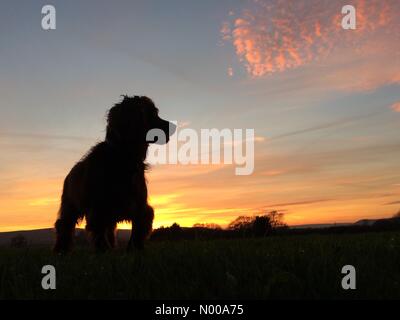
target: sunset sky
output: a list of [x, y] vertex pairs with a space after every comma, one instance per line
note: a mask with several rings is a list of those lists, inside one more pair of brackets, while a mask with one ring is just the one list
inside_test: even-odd
[[[125, 94], [150, 96], [155, 102], [163, 118], [177, 121], [183, 126], [199, 130], [203, 128], [250, 128], [255, 130], [255, 170], [251, 176], [235, 176], [233, 165], [154, 165], [148, 173], [150, 200], [156, 211], [155, 227], [176, 222], [183, 226], [209, 222], [224, 226], [239, 215], [252, 215], [276, 209], [285, 212], [285, 222], [291, 225], [318, 223], [351, 222], [364, 218], [390, 217], [400, 209], [400, 0], [315, 0], [111, 1], [53, 1], [1, 1], [0, 9], [0, 232], [51, 227], [56, 219], [63, 179], [71, 168], [92, 145], [104, 138], [105, 112]], [[41, 7], [50, 2], [57, 10], [57, 30], [41, 30]], [[344, 30], [341, 26], [341, 7], [350, 3], [357, 9], [357, 30]]]

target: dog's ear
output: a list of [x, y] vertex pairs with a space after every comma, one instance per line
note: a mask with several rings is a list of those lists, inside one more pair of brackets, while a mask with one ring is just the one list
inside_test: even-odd
[[109, 141], [113, 141], [115, 142], [120, 140], [121, 138], [118, 128], [120, 128], [121, 116], [121, 107], [120, 109], [118, 105], [115, 105], [108, 111], [107, 118], [106, 139]]
[[144, 139], [145, 135], [144, 131], [145, 123], [143, 108], [141, 108], [141, 96], [130, 97], [124, 96], [123, 100], [112, 107], [108, 112], [107, 119], [106, 140], [110, 142], [119, 143], [127, 143], [138, 142]]

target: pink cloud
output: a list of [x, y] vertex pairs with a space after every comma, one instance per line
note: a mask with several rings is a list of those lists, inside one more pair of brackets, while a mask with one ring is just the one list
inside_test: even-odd
[[400, 101], [395, 103], [391, 106], [391, 109], [396, 112], [400, 112]]
[[365, 52], [370, 38], [397, 34], [399, 27], [399, 18], [400, 0], [354, 0], [352, 4], [356, 7], [357, 17], [357, 27], [356, 31], [343, 30], [341, 26], [342, 13], [341, 13], [342, 1], [299, 0], [295, 1], [275, 0], [277, 1], [255, 0], [245, 9], [235, 17], [231, 16], [229, 21], [225, 21], [221, 30], [222, 39], [231, 43], [239, 60], [244, 66], [248, 74], [253, 77], [259, 77], [277, 72], [281, 72], [307, 65], [315, 61], [321, 61], [331, 55], [338, 47], [351, 49], [353, 53], [364, 56], [372, 51]]
[[222, 35], [222, 39], [226, 41], [230, 40], [231, 38], [231, 31], [230, 24], [228, 22], [224, 22], [221, 27], [221, 29], [220, 31]]

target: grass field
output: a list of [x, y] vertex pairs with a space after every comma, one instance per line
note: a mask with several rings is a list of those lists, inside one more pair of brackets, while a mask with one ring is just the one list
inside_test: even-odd
[[[233, 299], [237, 298], [252, 299], [326, 298], [330, 299], [389, 298], [400, 298], [400, 232], [384, 232], [346, 235], [312, 235], [278, 236], [261, 239], [218, 240], [212, 241], [150, 242], [144, 252], [127, 254], [122, 249], [106, 254], [96, 254], [87, 249], [77, 249], [69, 256], [54, 256], [48, 248], [33, 247], [22, 249], [0, 248], [0, 299], [188, 299], [192, 298], [209, 299]], [[41, 267], [47, 264], [55, 265], [57, 273], [57, 290], [42, 290], [41, 285]], [[341, 289], [341, 267], [348, 264], [354, 265], [357, 272], [357, 290], [346, 290]]]

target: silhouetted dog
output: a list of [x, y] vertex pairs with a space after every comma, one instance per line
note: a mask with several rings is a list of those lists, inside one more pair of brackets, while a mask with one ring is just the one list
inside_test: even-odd
[[[74, 166], [65, 179], [58, 219], [55, 224], [57, 238], [54, 250], [58, 252], [65, 252], [70, 249], [76, 223], [86, 217], [86, 229], [91, 233], [96, 249], [103, 250], [114, 247], [116, 224], [122, 221], [132, 221], [132, 232], [128, 247], [143, 248], [145, 238], [151, 233], [154, 214], [153, 208], [147, 203], [147, 190], [145, 176], [146, 165], [145, 160], [149, 143], [167, 143], [177, 126], [158, 117], [158, 111], [151, 99], [143, 96], [128, 97], [124, 96], [123, 100], [111, 108], [108, 113], [106, 136], [105, 141], [101, 142], [94, 146], [86, 156]], [[165, 141], [146, 141], [146, 135], [150, 129], [160, 129], [165, 135]]]

